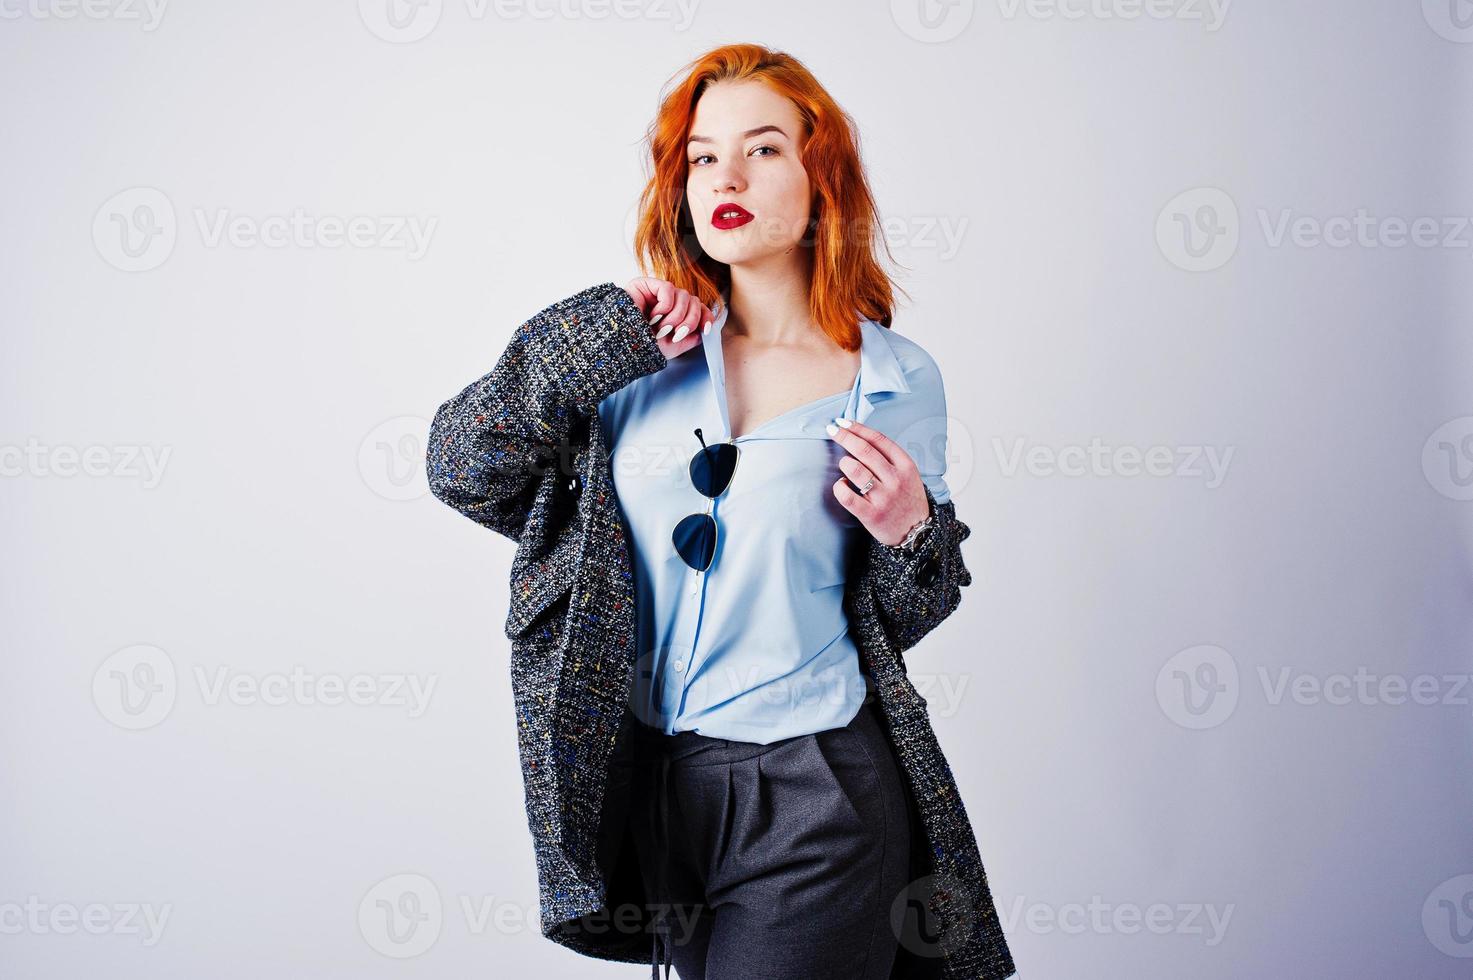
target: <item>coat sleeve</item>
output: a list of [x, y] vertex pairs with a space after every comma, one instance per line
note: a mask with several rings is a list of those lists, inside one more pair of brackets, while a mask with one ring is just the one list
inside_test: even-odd
[[588, 443], [588, 425], [595, 424], [598, 402], [636, 379], [664, 368], [667, 361], [651, 333], [648, 320], [622, 286], [609, 282], [591, 286], [546, 308], [518, 327], [493, 369], [441, 405], [433, 418], [428, 438], [426, 468], [432, 495], [467, 517], [518, 542], [539, 494], [560, 478], [568, 478], [573, 456]]
[[913, 554], [898, 547], [885, 545], [871, 536], [868, 549], [871, 589], [881, 623], [899, 653], [911, 648], [955, 611], [961, 600], [961, 588], [971, 584], [972, 577], [964, 562], [960, 545], [971, 533], [969, 526], [956, 517], [955, 501], [937, 503], [929, 485], [925, 493], [937, 521]]

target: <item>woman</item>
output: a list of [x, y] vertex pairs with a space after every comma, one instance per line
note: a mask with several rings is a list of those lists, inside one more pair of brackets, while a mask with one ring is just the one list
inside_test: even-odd
[[[576, 742], [591, 747], [589, 763], [564, 762], [569, 783], [581, 772], [601, 816], [596, 865], [585, 903], [556, 905], [568, 891], [555, 865], [587, 856], [587, 844], [539, 847], [545, 934], [592, 955], [626, 960], [632, 946], [592, 940], [588, 909], [608, 909], [622, 868], [635, 863], [655, 935], [649, 953], [683, 978], [877, 978], [928, 975], [1007, 977], [1014, 972], [959, 797], [898, 654], [948, 616], [969, 578], [957, 547], [966, 534], [944, 483], [945, 398], [936, 364], [916, 343], [890, 333], [892, 286], [873, 255], [875, 214], [849, 119], [798, 61], [755, 45], [729, 45], [700, 57], [664, 102], [650, 136], [655, 171], [643, 197], [636, 245], [655, 273], [618, 290], [593, 287], [529, 320], [494, 372], [440, 408], [430, 435], [430, 484], [442, 501], [520, 541], [507, 633], [521, 641], [513, 660], [529, 802], [577, 823], [551, 769], [558, 753], [532, 758], [533, 746]], [[538, 443], [571, 448], [571, 486], [610, 471], [618, 541], [603, 560], [606, 587], [617, 595], [627, 565], [633, 602], [582, 613], [596, 587], [567, 570], [589, 551], [585, 496], [564, 507], [540, 477], [516, 472]], [[597, 729], [566, 702], [587, 687], [546, 673], [570, 659], [529, 643], [622, 636], [632, 619], [636, 656], [627, 670], [597, 672], [619, 703], [616, 729]], [[937, 427], [918, 461], [892, 437]], [[602, 722], [606, 700], [586, 712]], [[522, 398], [518, 382], [545, 393]], [[597, 646], [601, 659], [621, 638]]]

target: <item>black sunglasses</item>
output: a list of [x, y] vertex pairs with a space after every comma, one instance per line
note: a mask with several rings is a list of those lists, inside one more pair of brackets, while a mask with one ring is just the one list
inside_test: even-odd
[[[732, 481], [740, 454], [739, 446], [730, 441], [708, 446], [705, 442], [700, 427], [695, 432], [703, 447], [690, 461], [689, 470], [691, 481], [697, 490], [712, 501], [726, 491]], [[687, 516], [678, 523], [672, 535], [672, 541], [676, 551], [689, 567], [702, 572], [708, 569], [713, 559], [717, 541], [717, 525], [709, 506], [706, 512]]]

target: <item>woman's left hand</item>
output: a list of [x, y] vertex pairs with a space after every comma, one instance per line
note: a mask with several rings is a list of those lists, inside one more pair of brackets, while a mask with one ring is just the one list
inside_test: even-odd
[[[853, 420], [846, 420], [847, 427], [829, 423], [828, 432], [850, 455], [840, 458], [839, 465], [844, 476], [831, 488], [838, 501], [866, 527], [874, 538], [883, 544], [893, 546], [903, 541], [912, 527], [928, 516], [930, 508], [923, 482], [916, 464], [907, 452], [880, 431]], [[875, 483], [861, 496], [855, 488], [862, 487], [872, 478]]]

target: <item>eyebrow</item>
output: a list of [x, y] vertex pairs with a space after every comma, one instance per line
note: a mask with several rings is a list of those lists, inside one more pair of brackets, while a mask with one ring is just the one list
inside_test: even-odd
[[[747, 139], [765, 132], [774, 131], [779, 133], [786, 137], [788, 136], [779, 126], [768, 124], [748, 130], [741, 134], [741, 139]], [[709, 143], [714, 142], [710, 137], [692, 134], [688, 139], [688, 143], [699, 142]]]

